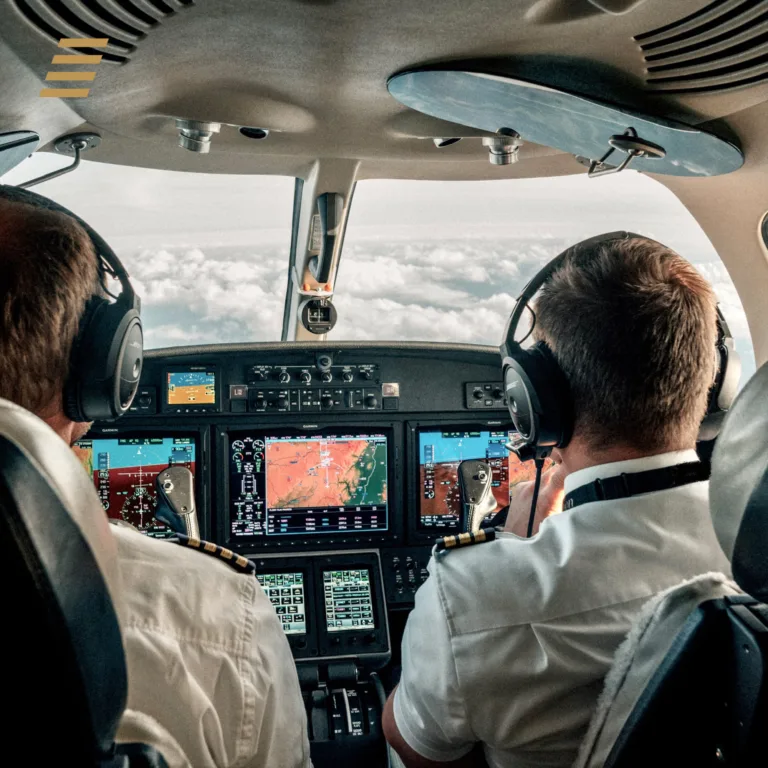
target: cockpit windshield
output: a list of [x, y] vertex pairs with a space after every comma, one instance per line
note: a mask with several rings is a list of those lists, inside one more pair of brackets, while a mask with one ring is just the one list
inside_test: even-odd
[[[674, 194], [653, 179], [631, 171], [597, 180], [585, 176], [487, 181], [362, 180], [356, 186], [333, 296], [339, 321], [328, 338], [342, 340], [403, 340], [499, 344], [515, 296], [541, 266], [568, 245], [595, 234], [623, 229], [654, 237], [688, 257], [713, 284], [743, 360], [745, 378], [754, 371], [754, 355], [744, 311], [729, 274], [699, 225]], [[108, 239], [125, 264], [143, 301], [143, 318], [147, 348], [223, 342], [272, 341], [281, 339], [288, 275], [295, 179], [283, 176], [226, 175], [164, 171], [83, 161], [77, 172], [34, 188], [78, 212]], [[3, 182], [13, 184], [67, 164], [66, 158], [39, 153], [5, 176]]]
[[[125, 265], [141, 299], [146, 348], [226, 342], [273, 341], [280, 338], [287, 280], [294, 186], [294, 178], [282, 176], [229, 175], [173, 172], [84, 161], [76, 172], [35, 187], [35, 191], [51, 197], [83, 217], [109, 242]], [[69, 163], [68, 159], [39, 153], [3, 178], [5, 184], [15, 184]]]

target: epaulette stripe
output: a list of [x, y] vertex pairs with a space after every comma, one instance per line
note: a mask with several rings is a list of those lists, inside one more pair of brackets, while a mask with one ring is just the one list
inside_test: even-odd
[[242, 573], [249, 574], [255, 574], [255, 564], [248, 559], [240, 555], [236, 555], [233, 551], [219, 546], [211, 542], [204, 541], [194, 538], [190, 538], [182, 534], [178, 534], [176, 538], [169, 540], [177, 544], [188, 548], [192, 548], [215, 557], [227, 563], [236, 570]]
[[442, 551], [462, 547], [494, 540], [496, 536], [496, 531], [492, 528], [483, 528], [476, 532], [465, 532], [455, 535], [447, 536], [437, 540], [436, 545], [436, 551]]

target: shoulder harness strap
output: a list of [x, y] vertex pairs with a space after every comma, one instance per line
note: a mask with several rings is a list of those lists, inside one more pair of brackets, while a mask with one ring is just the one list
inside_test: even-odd
[[564, 497], [563, 510], [569, 510], [586, 503], [620, 499], [648, 493], [666, 490], [709, 479], [710, 465], [706, 462], [697, 461], [684, 463], [663, 468], [635, 473], [623, 473], [619, 475], [597, 480], [592, 483], [576, 488]]

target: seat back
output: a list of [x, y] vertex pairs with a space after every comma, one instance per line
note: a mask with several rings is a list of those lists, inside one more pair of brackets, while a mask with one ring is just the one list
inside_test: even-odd
[[713, 520], [721, 545], [732, 561], [734, 582], [710, 573], [657, 597], [645, 608], [623, 646], [618, 651], [590, 728], [581, 748], [575, 768], [623, 768], [689, 766], [696, 768], [768, 765], [768, 610], [764, 601], [768, 596], [768, 365], [763, 366], [741, 392], [725, 420], [713, 457], [710, 492]]
[[133, 746], [140, 758], [134, 763], [116, 749], [114, 740], [127, 698], [127, 676], [120, 624], [119, 579], [116, 547], [103, 511], [89, 478], [67, 445], [45, 424], [29, 412], [0, 399], [0, 580], [4, 586], [6, 617], [2, 634], [4, 674], [3, 759], [11, 764], [11, 756], [18, 764], [98, 766], [159, 765], [152, 754]]

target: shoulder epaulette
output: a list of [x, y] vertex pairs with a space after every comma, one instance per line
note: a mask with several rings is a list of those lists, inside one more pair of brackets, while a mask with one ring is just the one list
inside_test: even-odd
[[469, 546], [494, 540], [496, 537], [496, 532], [494, 528], [482, 528], [478, 531], [473, 533], [469, 532], [439, 538], [436, 542], [436, 550], [437, 552]]
[[256, 567], [252, 561], [227, 549], [210, 542], [188, 537], [182, 534], [177, 534], [174, 538], [170, 540], [179, 545], [202, 552], [225, 562], [240, 573], [252, 575], [255, 573]]

